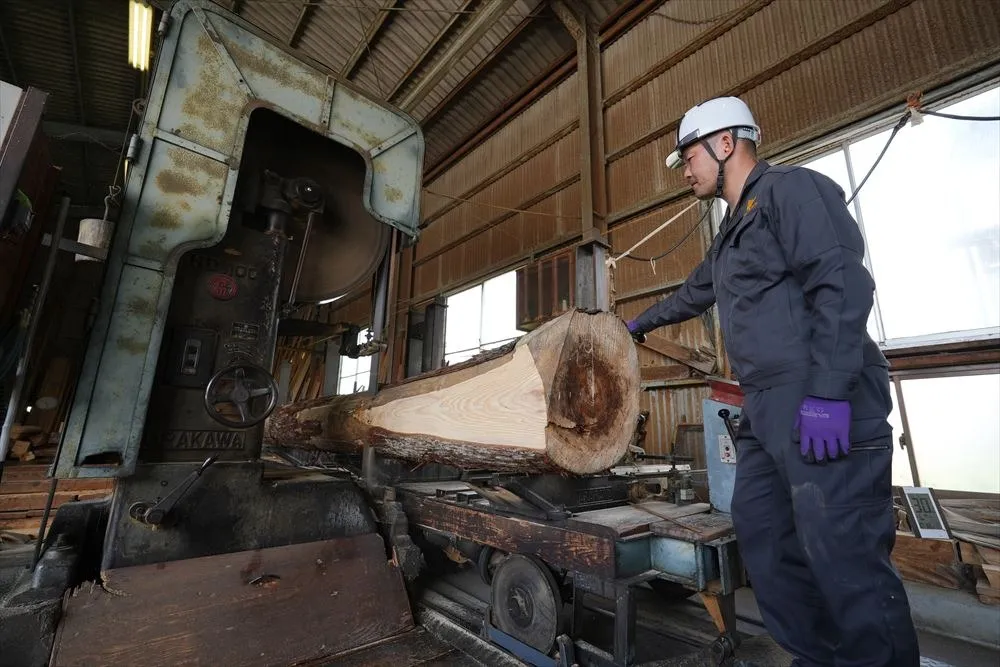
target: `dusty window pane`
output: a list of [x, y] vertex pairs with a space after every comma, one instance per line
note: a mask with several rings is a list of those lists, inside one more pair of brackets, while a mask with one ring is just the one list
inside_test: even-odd
[[478, 349], [480, 343], [482, 286], [478, 285], [470, 289], [448, 297], [447, 304], [445, 343], [445, 349], [446, 355], [462, 351]]
[[482, 343], [485, 348], [493, 347], [517, 337], [523, 333], [516, 329], [516, 272], [509, 272], [485, 282], [483, 286], [483, 299], [484, 309], [482, 315]]
[[945, 489], [990, 493], [1000, 493], [1000, 422], [997, 415], [997, 407], [1000, 403], [1000, 374], [906, 380], [902, 386], [921, 485]]
[[[921, 125], [903, 127], [859, 196], [887, 339], [942, 334], [1000, 326], [1000, 124], [949, 120], [927, 116]], [[951, 113], [977, 116], [1000, 115], [1000, 88], [996, 88], [942, 110]], [[859, 141], [850, 147], [855, 173], [859, 179], [867, 172], [888, 139], [888, 131]]]

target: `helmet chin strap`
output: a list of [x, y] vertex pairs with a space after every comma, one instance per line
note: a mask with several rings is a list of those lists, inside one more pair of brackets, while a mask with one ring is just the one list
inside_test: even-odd
[[715, 198], [723, 198], [724, 174], [724, 169], [726, 161], [734, 154], [732, 152], [720, 160], [717, 156], [707, 137], [701, 141], [701, 142], [710, 156], [716, 161], [718, 165], [717, 186], [715, 194]]

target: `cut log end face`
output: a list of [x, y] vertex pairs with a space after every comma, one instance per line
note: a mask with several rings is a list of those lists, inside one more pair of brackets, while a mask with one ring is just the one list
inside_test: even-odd
[[600, 472], [614, 465], [624, 453], [639, 412], [638, 360], [636, 351], [622, 323], [612, 315], [589, 316], [582, 327], [570, 327], [549, 396], [548, 455], [558, 467], [580, 473]]

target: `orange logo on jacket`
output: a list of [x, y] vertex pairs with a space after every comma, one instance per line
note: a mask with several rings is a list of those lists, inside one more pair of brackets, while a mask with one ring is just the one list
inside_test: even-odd
[[745, 213], [750, 213], [755, 207], [756, 203], [756, 199], [755, 197], [748, 200], [746, 204]]

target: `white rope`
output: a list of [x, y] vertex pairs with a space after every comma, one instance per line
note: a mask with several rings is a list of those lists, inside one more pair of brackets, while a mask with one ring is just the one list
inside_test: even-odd
[[626, 251], [613, 258], [609, 257], [606, 261], [606, 266], [613, 268], [619, 260], [627, 256], [651, 238], [660, 232], [690, 210], [700, 203], [699, 200], [696, 200], [682, 210], [648, 234]]

